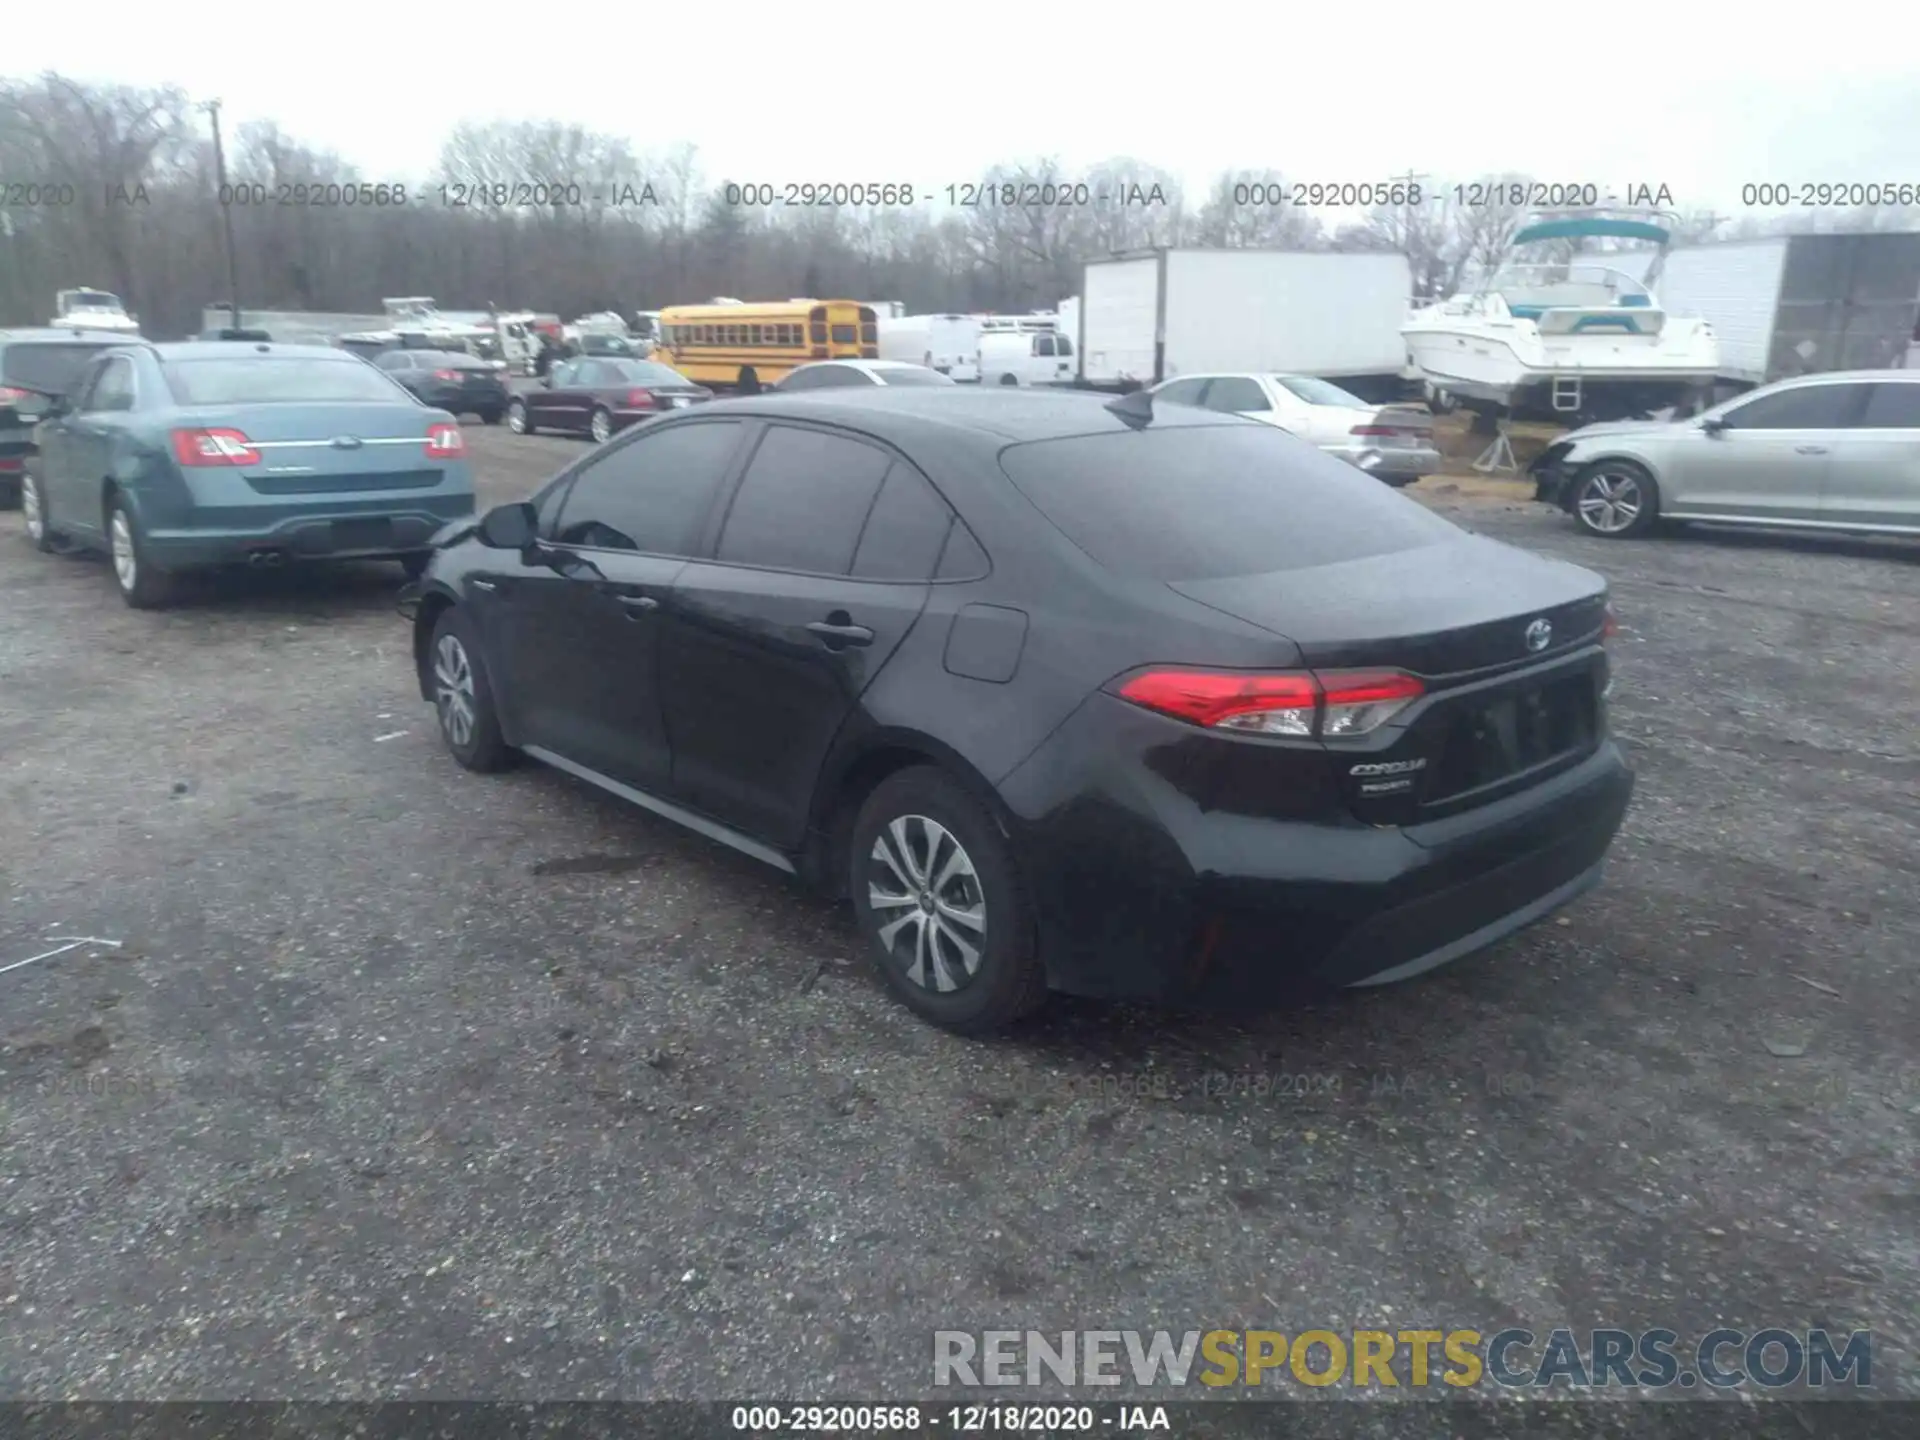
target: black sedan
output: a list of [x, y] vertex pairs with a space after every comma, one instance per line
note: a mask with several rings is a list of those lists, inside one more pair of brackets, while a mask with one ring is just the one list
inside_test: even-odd
[[503, 370], [493, 363], [461, 352], [400, 348], [380, 352], [371, 362], [429, 406], [457, 415], [473, 413], [488, 425], [498, 423], [508, 409], [510, 394]]
[[638, 421], [711, 399], [713, 392], [690, 381], [669, 366], [638, 359], [577, 359], [554, 366], [535, 389], [513, 399], [506, 414], [510, 430], [530, 435], [541, 429], [587, 434], [600, 443]]
[[580, 459], [533, 497], [449, 530], [410, 599], [418, 685], [458, 762], [484, 772], [529, 755], [851, 900], [877, 967], [896, 994], [928, 1020], [967, 1033], [1000, 1027], [1036, 1007], [1050, 988], [1098, 996], [1253, 1006], [1408, 978], [1511, 935], [1597, 884], [1633, 780], [1608, 732], [1608, 588], [1597, 574], [1470, 534], [1293, 435], [1235, 416], [1074, 394], [877, 387], [718, 402], [647, 426]]

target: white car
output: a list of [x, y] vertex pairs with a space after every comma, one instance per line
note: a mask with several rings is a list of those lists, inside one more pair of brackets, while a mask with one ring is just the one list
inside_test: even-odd
[[780, 392], [835, 388], [881, 386], [946, 386], [954, 383], [951, 379], [928, 367], [908, 362], [875, 360], [831, 360], [808, 363], [797, 367], [770, 388]]
[[1423, 412], [1404, 408], [1375, 406], [1320, 378], [1287, 374], [1242, 372], [1183, 376], [1160, 383], [1149, 391], [1155, 400], [1238, 414], [1284, 429], [1395, 487], [1403, 486], [1439, 470], [1442, 458], [1433, 444], [1431, 418]]

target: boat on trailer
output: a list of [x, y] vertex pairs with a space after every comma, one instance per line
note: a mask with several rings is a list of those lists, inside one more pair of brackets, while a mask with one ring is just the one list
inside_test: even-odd
[[[1650, 219], [1575, 214], [1536, 221], [1514, 234], [1505, 264], [1474, 290], [1413, 311], [1401, 331], [1432, 408], [1442, 411], [1464, 406], [1487, 413], [1581, 424], [1687, 411], [1707, 401], [1719, 364], [1719, 345], [1706, 319], [1669, 313], [1654, 291], [1671, 241], [1670, 230]], [[1570, 258], [1528, 262], [1515, 258], [1532, 247], [1583, 241], [1590, 238], [1641, 242], [1655, 247], [1639, 278], [1619, 266], [1632, 263], [1636, 252], [1625, 250], [1577, 252]]]

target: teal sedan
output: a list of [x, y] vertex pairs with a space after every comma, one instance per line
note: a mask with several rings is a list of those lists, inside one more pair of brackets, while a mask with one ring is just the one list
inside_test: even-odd
[[434, 532], [474, 513], [474, 489], [462, 432], [453, 415], [424, 405], [365, 361], [333, 348], [244, 342], [130, 343], [101, 352], [79, 371], [36, 362], [36, 346], [9, 347], [0, 376], [12, 388], [44, 397], [35, 436], [38, 452], [22, 481], [21, 505], [28, 538], [41, 551], [76, 548], [106, 551], [122, 598], [138, 609], [168, 604], [181, 573], [233, 565], [272, 566], [314, 561], [392, 559], [419, 574]]

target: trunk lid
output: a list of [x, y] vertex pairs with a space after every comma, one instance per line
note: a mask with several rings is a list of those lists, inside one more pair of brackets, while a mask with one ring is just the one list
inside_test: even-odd
[[455, 423], [450, 415], [413, 403], [378, 404], [363, 402], [297, 402], [244, 406], [201, 407], [181, 411], [178, 428], [237, 430], [260, 455], [260, 463], [239, 469], [247, 484], [262, 494], [285, 495], [353, 491], [431, 488], [444, 478], [445, 461], [426, 452], [429, 427]]
[[1178, 594], [1286, 637], [1299, 649], [1301, 666], [1318, 671], [1392, 669], [1419, 676], [1427, 693], [1370, 735], [1320, 742], [1353, 815], [1366, 823], [1405, 826], [1466, 810], [1533, 784], [1591, 754], [1604, 732], [1605, 653], [1600, 643], [1607, 599], [1606, 582], [1591, 572], [1470, 535], [1455, 541], [1325, 566], [1170, 585]]

